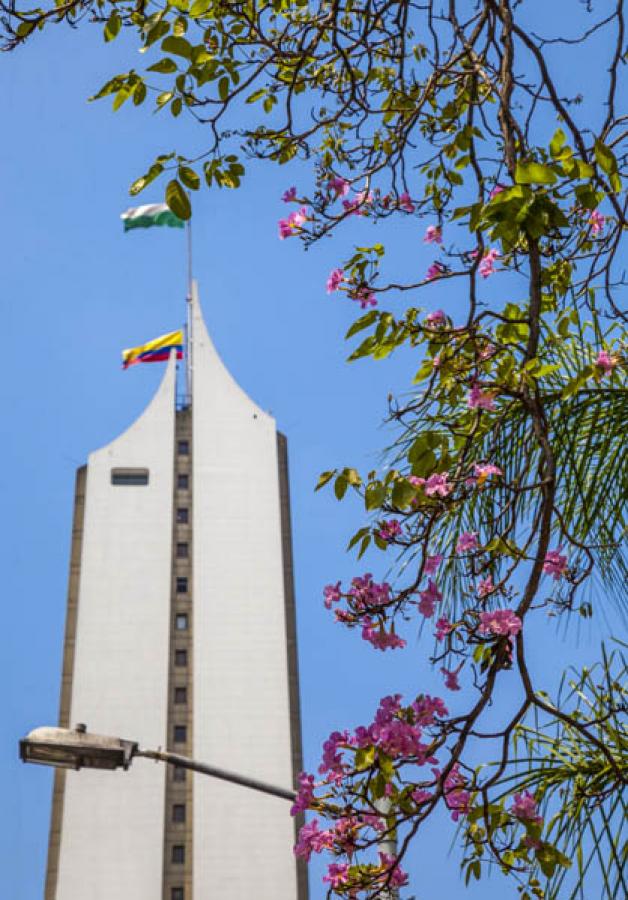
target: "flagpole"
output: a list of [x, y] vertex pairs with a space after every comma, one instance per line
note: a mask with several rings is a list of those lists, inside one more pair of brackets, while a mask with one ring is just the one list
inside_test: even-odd
[[193, 342], [192, 325], [192, 301], [193, 281], [192, 258], [192, 237], [191, 218], [186, 221], [187, 243], [187, 275], [186, 320], [186, 350], [185, 354], [186, 358], [185, 362], [186, 372], [186, 403], [191, 404], [192, 386], [192, 346]]

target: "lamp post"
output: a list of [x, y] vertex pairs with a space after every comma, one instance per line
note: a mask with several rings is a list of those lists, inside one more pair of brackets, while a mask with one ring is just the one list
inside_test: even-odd
[[19, 754], [23, 762], [39, 764], [71, 769], [92, 768], [111, 770], [119, 768], [127, 770], [135, 757], [144, 757], [194, 771], [287, 800], [294, 801], [296, 794], [295, 790], [286, 789], [235, 773], [176, 754], [165, 751], [140, 749], [139, 743], [119, 738], [89, 733], [85, 725], [79, 724], [73, 729], [50, 727], [36, 728], [19, 742]]

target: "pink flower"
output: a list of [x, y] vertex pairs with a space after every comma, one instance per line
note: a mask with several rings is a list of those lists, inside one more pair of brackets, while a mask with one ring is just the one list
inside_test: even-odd
[[470, 793], [464, 789], [466, 782], [465, 778], [459, 773], [457, 762], [452, 768], [445, 780], [443, 787], [446, 805], [452, 812], [452, 819], [458, 822], [459, 816], [468, 814], [470, 799]]
[[428, 579], [428, 587], [423, 591], [419, 592], [420, 600], [418, 607], [419, 611], [427, 618], [431, 618], [434, 613], [436, 603], [442, 601], [443, 596], [435, 584], [432, 579]]
[[320, 774], [325, 774], [331, 772], [343, 774], [346, 767], [343, 761], [342, 754], [342, 750], [339, 750], [339, 746], [348, 744], [350, 739], [349, 733], [345, 730], [344, 732], [333, 731], [324, 743], [322, 760], [318, 770]]
[[294, 803], [291, 808], [290, 813], [293, 816], [305, 811], [312, 803], [314, 795], [314, 776], [304, 772], [302, 772], [297, 776], [298, 786], [297, 796]]
[[424, 242], [430, 244], [434, 243], [438, 245], [442, 244], [442, 229], [438, 226], [433, 225], [429, 225], [426, 230], [424, 238]]
[[400, 195], [399, 200], [399, 207], [409, 213], [413, 213], [415, 211], [415, 207], [408, 193], [406, 191]]
[[452, 632], [454, 626], [450, 623], [447, 617], [443, 616], [438, 619], [436, 623], [436, 631], [435, 636], [438, 641], [442, 641], [446, 636]]
[[505, 186], [499, 183], [497, 183], [489, 193], [489, 200], [492, 200], [496, 196], [505, 190]]
[[387, 605], [391, 601], [390, 592], [390, 585], [386, 582], [379, 584], [374, 582], [370, 573], [365, 573], [363, 577], [357, 576], [352, 579], [349, 595], [353, 606], [361, 611], [374, 607], [379, 607]]
[[459, 537], [455, 547], [456, 553], [465, 553], [475, 549], [478, 547], [478, 540], [477, 533], [473, 532], [463, 532]]
[[339, 286], [344, 281], [344, 271], [340, 268], [336, 268], [331, 271], [326, 283], [326, 289], [328, 294], [337, 291]]
[[429, 314], [428, 315], [425, 320], [425, 326], [428, 328], [433, 329], [441, 327], [446, 324], [446, 317], [444, 311], [439, 309]]
[[296, 186], [292, 186], [285, 191], [282, 197], [283, 202], [287, 203], [296, 200], [297, 192]]
[[334, 176], [329, 180], [328, 185], [329, 189], [334, 192], [336, 198], [343, 197], [349, 192], [350, 184], [347, 180], [339, 176]]
[[560, 550], [552, 550], [548, 551], [545, 557], [543, 568], [544, 572], [553, 576], [554, 580], [557, 580], [567, 572], [568, 568], [566, 555], [561, 555]]
[[516, 818], [526, 821], [534, 822], [539, 824], [543, 822], [542, 818], [538, 813], [538, 808], [537, 803], [533, 795], [526, 790], [514, 795], [514, 801], [509, 812]]
[[328, 883], [335, 889], [347, 884], [349, 879], [349, 864], [345, 863], [339, 864], [335, 863], [331, 863], [328, 868], [328, 873], [323, 877], [323, 881]]
[[323, 831], [319, 830], [318, 823], [318, 819], [314, 818], [310, 823], [304, 825], [300, 830], [297, 842], [294, 847], [294, 854], [297, 856], [309, 861], [312, 852], [319, 853], [326, 849], [331, 849], [333, 846], [333, 836], [331, 831], [327, 830]]
[[390, 873], [390, 877], [386, 879], [392, 888], [400, 887], [406, 885], [408, 882], [408, 876], [397, 864], [396, 857], [393, 856], [380, 851], [379, 853], [381, 866], [386, 868]]
[[485, 253], [480, 262], [478, 269], [480, 275], [485, 279], [495, 272], [494, 262], [500, 257], [500, 255], [496, 248], [492, 248]]
[[398, 520], [392, 519], [391, 520], [383, 521], [380, 525], [379, 529], [376, 533], [380, 539], [387, 542], [392, 541], [396, 537], [404, 533]]
[[299, 232], [303, 223], [307, 220], [307, 210], [305, 207], [301, 207], [298, 211], [294, 211], [285, 219], [279, 220], [279, 236], [282, 240]]
[[607, 351], [603, 350], [599, 352], [594, 364], [603, 370], [603, 376], [610, 375], [617, 364], [617, 359], [610, 355]]
[[411, 797], [417, 805], [422, 805], [426, 803], [431, 800], [433, 796], [431, 792], [423, 789], [417, 789], [411, 793]]
[[425, 280], [432, 280], [439, 277], [445, 273], [446, 269], [444, 265], [438, 261], [436, 261], [431, 264], [426, 273]]
[[492, 634], [500, 636], [514, 635], [518, 634], [522, 627], [522, 623], [519, 617], [510, 609], [502, 609], [498, 610], [490, 611], [480, 613], [480, 619], [479, 632], [486, 634]]
[[502, 470], [493, 464], [475, 463], [474, 466], [474, 473], [478, 486], [481, 486], [491, 475], [502, 476], [503, 474]]
[[604, 227], [605, 222], [605, 218], [599, 211], [595, 210], [591, 212], [591, 213], [588, 221], [591, 227], [592, 235], [597, 235], [601, 233]]
[[422, 695], [411, 705], [416, 717], [417, 723], [423, 726], [428, 726], [434, 724], [436, 716], [443, 718], [448, 715], [448, 710], [441, 698], [433, 698], [429, 695]]
[[323, 590], [324, 600], [324, 604], [327, 609], [331, 609], [332, 603], [340, 601], [342, 595], [340, 587], [341, 583], [340, 581], [333, 585], [327, 585]]
[[373, 292], [366, 286], [361, 286], [351, 297], [351, 299], [359, 302], [362, 309], [377, 305], [377, 301]]
[[451, 493], [453, 486], [448, 483], [448, 472], [438, 473], [433, 474], [426, 480], [424, 488], [425, 494], [428, 496], [438, 495], [444, 497]]
[[494, 591], [494, 586], [492, 576], [488, 575], [485, 579], [480, 579], [477, 589], [477, 594], [480, 599], [484, 598]]
[[440, 670], [445, 677], [445, 687], [450, 690], [455, 691], [460, 690], [460, 685], [458, 679], [458, 674], [464, 664], [464, 661], [456, 670], [449, 670], [443, 667]]
[[373, 625], [372, 620], [368, 616], [363, 619], [362, 638], [370, 643], [377, 649], [384, 651], [387, 649], [405, 648], [406, 644], [405, 640], [399, 637], [393, 632], [387, 632], [382, 628]]
[[373, 201], [373, 196], [371, 192], [362, 191], [357, 193], [354, 200], [343, 200], [343, 207], [349, 214], [364, 216], [368, 212], [367, 207]]
[[495, 409], [494, 400], [494, 395], [489, 392], [483, 391], [477, 384], [473, 384], [467, 399], [467, 404], [470, 409], [477, 408], [491, 411]]
[[443, 559], [443, 555], [437, 554], [433, 556], [428, 556], [425, 561], [423, 569], [423, 573], [427, 576], [433, 575], [436, 571], [440, 565]]

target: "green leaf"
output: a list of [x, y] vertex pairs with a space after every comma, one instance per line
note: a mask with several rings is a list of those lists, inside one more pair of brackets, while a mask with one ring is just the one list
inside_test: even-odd
[[565, 133], [559, 127], [556, 131], [550, 142], [550, 153], [554, 158], [558, 157], [566, 141]]
[[115, 39], [120, 31], [122, 23], [122, 21], [117, 11], [114, 10], [111, 14], [105, 26], [104, 33], [104, 38], [105, 42], [109, 42]]
[[175, 178], [168, 183], [165, 196], [166, 202], [171, 211], [181, 219], [185, 221], [190, 219], [191, 215], [191, 208], [190, 201], [187, 194], [181, 184]]
[[596, 140], [594, 147], [594, 151], [596, 160], [601, 169], [607, 174], [610, 175], [617, 172], [617, 161], [612, 151], [608, 148], [600, 141]]
[[228, 77], [224, 76], [218, 81], [218, 90], [219, 96], [221, 100], [226, 101], [229, 93], [229, 88], [230, 82]]
[[393, 504], [397, 507], [402, 509], [409, 506], [416, 496], [416, 489], [407, 479], [401, 478], [394, 483], [391, 499]]
[[164, 52], [170, 53], [191, 60], [192, 56], [192, 46], [185, 38], [170, 35], [162, 41], [161, 47]]
[[185, 186], [192, 190], [198, 190], [200, 187], [200, 177], [193, 169], [187, 166], [181, 165], [178, 168], [178, 176]]
[[351, 326], [345, 335], [345, 339], [348, 339], [360, 331], [366, 328], [375, 322], [379, 314], [376, 310], [371, 310], [356, 320]]
[[372, 510], [381, 507], [386, 498], [386, 489], [380, 481], [375, 481], [368, 484], [365, 491], [365, 506], [367, 510]]
[[176, 64], [172, 59], [165, 57], [160, 60], [148, 68], [147, 71], [168, 74], [174, 73], [178, 68]]
[[533, 162], [521, 162], [517, 164], [515, 175], [515, 180], [520, 184], [546, 184], [550, 185], [555, 183], [557, 179], [556, 173], [548, 166]]
[[323, 472], [319, 477], [315, 490], [316, 491], [320, 490], [323, 487], [333, 478], [336, 473], [336, 470], [332, 470]]
[[334, 491], [337, 499], [342, 500], [347, 490], [348, 486], [348, 482], [344, 475], [341, 475], [336, 478], [334, 485]]

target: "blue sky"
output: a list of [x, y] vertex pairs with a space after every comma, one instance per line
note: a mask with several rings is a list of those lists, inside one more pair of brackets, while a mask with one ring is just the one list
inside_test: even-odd
[[[0, 745], [0, 783], [7, 812], [0, 822], [0, 850], [5, 896], [14, 900], [41, 900], [51, 793], [51, 773], [17, 763], [17, 739], [36, 725], [55, 722], [57, 715], [70, 536], [74, 472], [90, 452], [122, 431], [143, 409], [162, 375], [160, 365], [120, 371], [119, 350], [179, 326], [184, 316], [185, 274], [184, 235], [173, 229], [123, 234], [119, 215], [130, 203], [126, 187], [158, 153], [183, 145], [202, 147], [202, 130], [183, 123], [176, 132], [169, 116], [124, 108], [114, 116], [106, 103], [85, 102], [113, 72], [128, 68], [135, 50], [131, 42], [105, 47], [96, 28], [83, 28], [78, 33], [57, 29], [3, 60], [4, 85], [0, 100], [3, 140], [0, 148], [3, 272], [1, 295], [7, 371], [1, 385], [4, 428], [0, 485], [6, 503], [2, 538], [5, 616], [0, 663], [5, 718]], [[389, 692], [440, 691], [442, 681], [428, 670], [429, 642], [411, 638], [404, 654], [380, 654], [335, 625], [320, 601], [322, 585], [365, 571], [343, 549], [350, 534], [364, 522], [361, 510], [352, 500], [339, 505], [329, 492], [312, 493], [319, 471], [341, 464], [371, 469], [391, 435], [381, 427], [388, 392], [405, 390], [418, 364], [408, 351], [383, 362], [347, 365], [343, 335], [357, 312], [348, 301], [325, 295], [326, 276], [352, 246], [375, 238], [372, 224], [356, 220], [339, 242], [325, 242], [305, 253], [296, 241], [278, 242], [276, 220], [286, 211], [279, 199], [283, 189], [307, 176], [297, 165], [291, 170], [253, 167], [242, 191], [201, 193], [194, 204], [195, 272], [212, 337], [233, 375], [260, 405], [272, 411], [289, 442], [297, 587], [305, 760], [309, 769], [316, 767], [320, 745], [332, 729], [369, 721], [377, 699]], [[459, 878], [456, 854], [447, 862], [452, 832], [442, 818], [416, 843], [409, 865], [417, 898], [443, 897], [498, 898], [517, 895], [497, 879], [466, 893]], [[566, 640], [554, 626], [540, 622], [530, 658], [544, 688], [555, 686], [564, 660], [593, 661], [603, 629], [601, 618]], [[391, 272], [425, 271], [433, 257], [421, 241], [421, 227], [411, 220], [388, 228]], [[455, 313], [456, 297], [439, 286], [429, 304]], [[312, 866], [312, 900], [323, 898], [319, 866]], [[142, 195], [142, 203], [161, 199], [160, 188]], [[381, 576], [386, 566], [379, 556], [369, 564]]]

